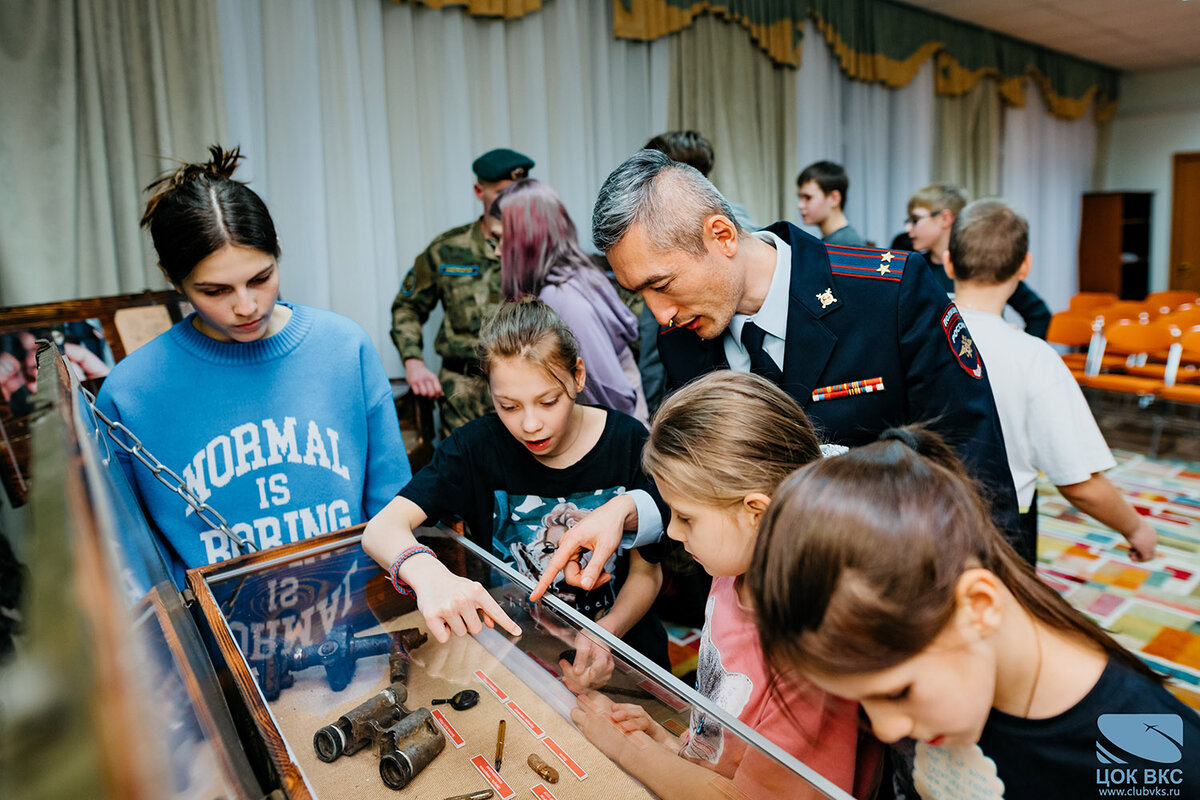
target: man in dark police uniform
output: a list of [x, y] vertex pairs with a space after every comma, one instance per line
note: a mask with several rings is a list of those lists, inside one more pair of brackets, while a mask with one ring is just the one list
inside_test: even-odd
[[[623, 286], [639, 291], [663, 328], [657, 342], [670, 387], [677, 387], [706, 372], [723, 368], [760, 373], [776, 382], [803, 407], [826, 442], [851, 446], [873, 441], [886, 427], [923, 422], [945, 439], [984, 488], [997, 525], [1027, 560], [1034, 561], [1036, 543], [1021, 540], [1016, 499], [999, 421], [984, 365], [955, 306], [932, 280], [919, 254], [825, 244], [783, 221], [754, 234], [738, 227], [724, 198], [698, 171], [645, 149], [626, 160], [605, 181], [594, 209], [593, 236]], [[585, 520], [565, 538], [545, 574], [564, 568], [580, 545], [596, 551], [591, 564], [602, 564], [605, 550], [616, 548], [621, 533]], [[599, 577], [599, 566], [583, 571], [582, 579]], [[567, 579], [581, 574], [573, 565]]]

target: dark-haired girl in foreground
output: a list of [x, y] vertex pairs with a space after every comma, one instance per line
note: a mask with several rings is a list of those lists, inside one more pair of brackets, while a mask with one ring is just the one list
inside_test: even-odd
[[[225, 515], [233, 532], [261, 550], [360, 523], [381, 509], [411, 477], [388, 381], [375, 348], [360, 326], [332, 312], [279, 302], [279, 244], [271, 216], [259, 195], [232, 177], [241, 155], [213, 145], [209, 162], [187, 164], [154, 182], [142, 224], [150, 230], [164, 275], [194, 306], [195, 312], [118, 363], [103, 385], [97, 405], [109, 417], [124, 424], [201, 499]], [[117, 454], [180, 584], [185, 570], [239, 555], [229, 537], [200, 520], [174, 492], [122, 453]]]
[[1200, 797], [1200, 719], [1165, 690], [1159, 677], [1042, 582], [1001, 537], [952, 454], [933, 433], [907, 427], [884, 433], [888, 439], [803, 467], [782, 485], [765, 515], [748, 581], [765, 655], [779, 670], [795, 670], [829, 692], [861, 703], [877, 736], [885, 742], [916, 740], [911, 779], [921, 798], [1096, 798], [1108, 788], [1163, 790], [1169, 796]]

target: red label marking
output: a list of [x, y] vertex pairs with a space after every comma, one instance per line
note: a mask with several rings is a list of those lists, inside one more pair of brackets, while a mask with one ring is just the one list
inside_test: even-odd
[[537, 723], [533, 721], [515, 701], [509, 701], [506, 706], [525, 726], [536, 737], [541, 738], [547, 734]]
[[540, 783], [531, 788], [532, 794], [540, 800], [557, 800], [557, 799], [544, 784]]
[[566, 767], [571, 772], [580, 780], [582, 780], [587, 777], [587, 773], [559, 746], [557, 742], [547, 735], [542, 740], [551, 751]]
[[455, 748], [461, 748], [465, 743], [463, 738], [449, 722], [440, 709], [433, 709], [432, 715], [443, 729], [450, 741], [454, 744]]
[[472, 758], [471, 762], [502, 800], [507, 800], [515, 796], [515, 792], [495, 770], [483, 755], [479, 754]]
[[501, 689], [481, 670], [476, 670], [474, 674], [501, 702], [505, 702], [509, 700], [509, 696]]

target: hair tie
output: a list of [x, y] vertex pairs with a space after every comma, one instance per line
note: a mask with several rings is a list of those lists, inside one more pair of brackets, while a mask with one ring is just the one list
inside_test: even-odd
[[238, 146], [226, 152], [220, 145], [209, 145], [210, 160], [203, 163], [182, 163], [172, 172], [162, 174], [144, 189], [151, 194], [141, 221], [141, 225], [148, 226], [158, 206], [166, 195], [200, 176], [208, 176], [217, 180], [232, 180], [232, 175], [243, 157]]
[[898, 441], [917, 454], [921, 454], [921, 444], [919, 439], [910, 429], [903, 427], [895, 427], [884, 430], [880, 435], [878, 441]]

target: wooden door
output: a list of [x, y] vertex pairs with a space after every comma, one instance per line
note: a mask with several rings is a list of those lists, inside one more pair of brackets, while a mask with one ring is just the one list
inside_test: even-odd
[[1186, 289], [1200, 292], [1200, 152], [1174, 154], [1169, 286], [1173, 289]]
[[1122, 193], [1117, 192], [1085, 193], [1083, 197], [1078, 255], [1079, 273], [1079, 291], [1087, 291], [1119, 293], [1121, 289], [1120, 263], [1123, 207]]

